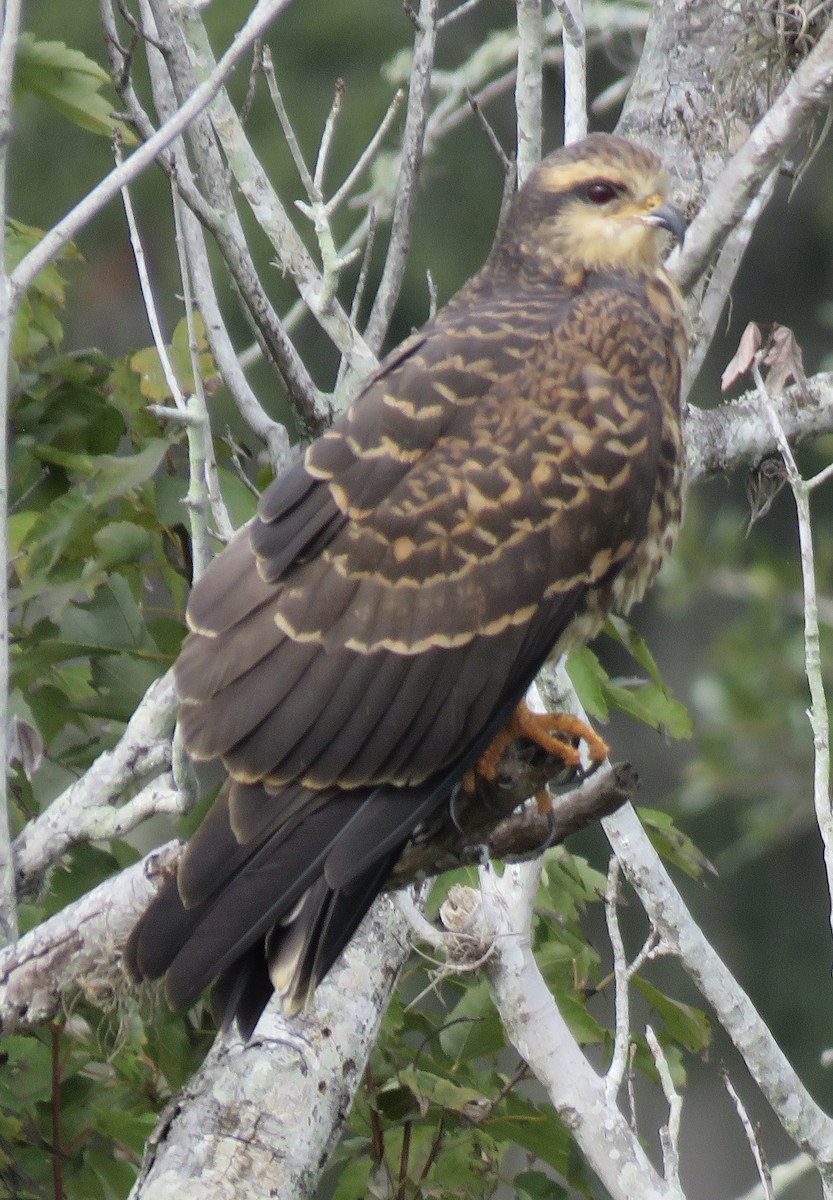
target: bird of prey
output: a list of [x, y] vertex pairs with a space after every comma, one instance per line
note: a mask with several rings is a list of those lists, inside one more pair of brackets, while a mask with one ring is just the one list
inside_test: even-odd
[[135, 978], [164, 977], [174, 1007], [191, 1004], [213, 979], [217, 1016], [249, 1035], [274, 988], [290, 1014], [301, 1008], [346, 945], [414, 831], [444, 804], [511, 718], [544, 660], [587, 641], [611, 610], [626, 611], [653, 579], [679, 525], [682, 464], [679, 393], [686, 341], [681, 298], [660, 262], [664, 230], [681, 239], [684, 219], [666, 200], [667, 178], [655, 154], [615, 136], [593, 135], [547, 156], [518, 192], [486, 265], [435, 317], [383, 360], [346, 414], [309, 446], [263, 494], [256, 518], [239, 532], [196, 584], [188, 607], [189, 634], [175, 668], [183, 743], [196, 760], [221, 760], [227, 780], [171, 879], [132, 933], [125, 956]]

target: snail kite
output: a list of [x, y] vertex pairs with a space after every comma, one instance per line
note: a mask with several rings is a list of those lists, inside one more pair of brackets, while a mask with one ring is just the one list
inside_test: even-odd
[[228, 778], [178, 868], [130, 937], [126, 958], [135, 978], [165, 977], [172, 1005], [188, 1006], [214, 978], [216, 1011], [248, 1036], [274, 988], [290, 1013], [302, 1007], [348, 941], [416, 828], [443, 805], [511, 717], [545, 658], [587, 641], [611, 609], [626, 610], [652, 580], [679, 524], [682, 466], [679, 395], [685, 336], [680, 297], [661, 265], [662, 230], [682, 237], [683, 217], [665, 201], [666, 177], [655, 155], [616, 136], [594, 135], [545, 158], [518, 193], [486, 265], [428, 324], [385, 358], [348, 412], [265, 491], [256, 518], [236, 535], [192, 590], [188, 637], [176, 666], [183, 742], [194, 759], [220, 759]]

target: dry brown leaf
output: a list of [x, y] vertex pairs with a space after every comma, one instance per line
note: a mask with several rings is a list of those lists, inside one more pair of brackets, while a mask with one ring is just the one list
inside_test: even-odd
[[794, 380], [805, 398], [808, 394], [807, 380], [803, 367], [803, 358], [801, 349], [792, 330], [786, 326], [775, 324], [772, 329], [772, 333], [762, 360], [769, 368], [767, 379], [767, 388], [771, 396], [782, 391], [790, 379]]
[[737, 350], [725, 369], [721, 377], [721, 389], [724, 393], [740, 378], [749, 372], [755, 356], [762, 344], [762, 338], [760, 327], [754, 322], [749, 322], [746, 327], [740, 339]]

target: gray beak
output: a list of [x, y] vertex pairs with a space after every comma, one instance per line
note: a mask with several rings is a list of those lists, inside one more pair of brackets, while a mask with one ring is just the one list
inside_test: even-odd
[[687, 224], [681, 212], [674, 206], [668, 202], [664, 202], [643, 218], [644, 223], [651, 226], [662, 228], [670, 232], [678, 243], [682, 244], [684, 240]]

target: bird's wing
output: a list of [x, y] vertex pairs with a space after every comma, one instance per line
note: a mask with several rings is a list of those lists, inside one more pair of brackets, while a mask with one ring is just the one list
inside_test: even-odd
[[432, 377], [422, 345], [399, 370], [380, 378], [352, 418], [314, 444], [286, 479], [267, 491], [259, 518], [219, 557], [196, 587], [191, 607], [192, 633], [177, 666], [185, 744], [198, 758], [220, 757], [235, 779], [278, 787], [298, 781], [311, 788], [417, 784], [466, 755], [511, 693], [522, 689], [591, 590], [613, 576], [628, 559], [643, 534], [654, 490], [660, 439], [660, 404], [648, 372], [631, 369], [626, 382], [586, 352], [580, 361], [565, 361], [564, 341], [544, 337], [514, 371], [476, 386], [447, 383], [449, 356], [431, 348], [442, 368]]

